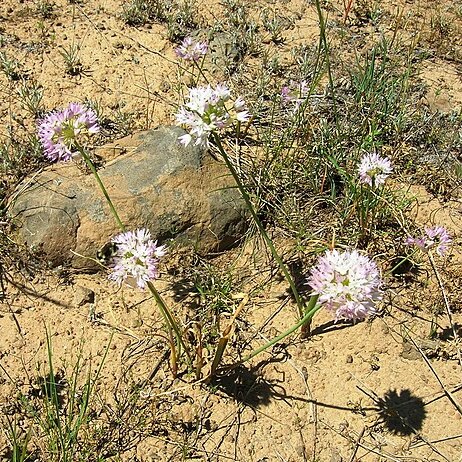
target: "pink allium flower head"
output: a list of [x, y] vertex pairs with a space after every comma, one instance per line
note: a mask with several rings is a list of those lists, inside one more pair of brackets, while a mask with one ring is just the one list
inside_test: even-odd
[[362, 159], [359, 168], [359, 176], [361, 182], [370, 186], [375, 187], [385, 183], [386, 179], [392, 171], [392, 166], [390, 161], [388, 158], [384, 158], [375, 153], [371, 153], [365, 155]]
[[245, 101], [241, 98], [237, 98], [232, 104], [228, 103], [231, 98], [231, 94], [229, 88], [223, 84], [218, 84], [214, 89], [210, 86], [193, 88], [189, 90], [188, 101], [183, 107], [181, 107], [176, 115], [177, 122], [190, 128], [189, 133], [179, 137], [180, 142], [187, 147], [193, 140], [195, 145], [206, 148], [210, 145], [208, 140], [211, 133], [215, 131], [224, 129], [232, 124], [233, 120], [244, 122], [248, 121], [250, 117]]
[[286, 106], [293, 106], [293, 113], [297, 112], [300, 107], [304, 102], [308, 96], [309, 91], [309, 87], [308, 83], [304, 80], [300, 81], [301, 82], [290, 81], [289, 85], [285, 86], [281, 89], [281, 93], [282, 103]]
[[122, 233], [114, 237], [112, 241], [115, 245], [115, 251], [110, 264], [112, 268], [112, 272], [108, 277], [120, 285], [128, 278], [133, 278], [138, 286], [143, 289], [148, 281], [157, 278], [158, 274], [157, 266], [160, 257], [164, 256], [166, 252], [165, 246], [157, 246], [157, 242], [152, 241], [151, 236], [149, 231], [145, 229], [137, 229], [137, 230]]
[[52, 112], [39, 121], [38, 126], [38, 136], [44, 150], [45, 155], [51, 162], [68, 161], [79, 153], [75, 146], [76, 142], [81, 143], [85, 141], [85, 138], [98, 132], [100, 128], [97, 122], [97, 118], [96, 114], [93, 110], [78, 103], [70, 103], [64, 110]]
[[414, 245], [426, 252], [434, 248], [435, 248], [438, 255], [443, 256], [446, 252], [450, 243], [451, 243], [451, 238], [448, 232], [445, 227], [439, 226], [432, 227], [426, 227], [424, 231], [424, 235], [417, 238], [409, 237], [406, 240], [406, 244], [410, 245]]
[[205, 42], [196, 42], [190, 37], [186, 37], [178, 48], [174, 49], [176, 54], [179, 58], [189, 61], [193, 61], [196, 62], [207, 53], [208, 49], [208, 44]]
[[356, 250], [340, 252], [336, 250], [328, 251], [319, 259], [318, 264], [312, 269], [308, 282], [314, 293], [319, 295], [318, 302], [323, 305], [335, 316], [335, 320], [344, 319], [356, 321], [361, 320], [376, 312], [375, 307], [376, 302], [381, 299], [380, 285], [381, 281], [378, 268], [374, 262], [369, 258], [360, 254]]

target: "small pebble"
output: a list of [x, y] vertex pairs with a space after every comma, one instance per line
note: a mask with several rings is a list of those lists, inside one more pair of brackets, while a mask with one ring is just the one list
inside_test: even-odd
[[95, 299], [95, 295], [94, 291], [85, 287], [81, 286], [77, 286], [76, 285], [74, 294], [73, 301], [75, 307], [80, 307], [86, 304], [89, 304], [94, 303]]

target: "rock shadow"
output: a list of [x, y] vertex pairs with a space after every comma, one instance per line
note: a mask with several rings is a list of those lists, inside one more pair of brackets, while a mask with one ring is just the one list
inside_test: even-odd
[[173, 282], [169, 283], [169, 288], [173, 293], [173, 297], [176, 302], [182, 302], [186, 299], [193, 293], [199, 294], [196, 289], [192, 281], [187, 277], [176, 277]]

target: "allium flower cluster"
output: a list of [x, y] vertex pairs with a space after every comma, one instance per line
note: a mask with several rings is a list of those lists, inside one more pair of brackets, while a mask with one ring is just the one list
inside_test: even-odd
[[414, 245], [426, 252], [434, 248], [435, 248], [438, 255], [443, 256], [446, 252], [450, 243], [451, 243], [451, 238], [448, 232], [445, 227], [439, 226], [435, 226], [433, 227], [426, 227], [422, 236], [417, 238], [409, 237], [407, 238], [406, 243], [409, 245]]
[[369, 258], [360, 254], [356, 250], [340, 252], [336, 250], [328, 251], [319, 259], [318, 263], [312, 270], [308, 280], [314, 294], [319, 294], [318, 303], [323, 305], [335, 316], [335, 320], [344, 319], [356, 321], [361, 320], [376, 312], [375, 307], [376, 302], [381, 299], [379, 270], [374, 262]]
[[190, 127], [189, 133], [178, 138], [182, 144], [186, 146], [190, 144], [193, 140], [195, 145], [203, 147], [208, 147], [209, 143], [208, 141], [210, 134], [214, 131], [223, 129], [231, 125], [234, 120], [245, 122], [249, 120], [250, 116], [245, 101], [239, 97], [232, 103], [230, 102], [231, 96], [229, 88], [225, 85], [219, 84], [214, 88], [210, 86], [193, 88], [189, 90], [188, 101], [179, 111], [176, 115], [177, 122]]
[[160, 257], [164, 256], [166, 252], [165, 246], [157, 246], [157, 242], [152, 241], [150, 232], [145, 229], [137, 229], [137, 230], [122, 233], [111, 239], [115, 246], [115, 251], [110, 264], [112, 268], [112, 272], [108, 277], [120, 285], [128, 278], [133, 278], [138, 286], [143, 289], [148, 281], [155, 279], [158, 275], [157, 265]]
[[384, 183], [386, 179], [392, 171], [392, 166], [390, 161], [388, 158], [384, 158], [375, 153], [371, 153], [365, 155], [362, 159], [359, 168], [359, 172], [360, 182], [367, 184], [372, 187], [378, 186]]
[[178, 57], [187, 61], [192, 61], [196, 62], [207, 53], [208, 49], [208, 44], [205, 42], [198, 42], [194, 41], [191, 37], [186, 37], [178, 48], [175, 49], [175, 52]]
[[38, 126], [38, 136], [43, 147], [45, 156], [52, 162], [67, 161], [77, 155], [76, 142], [83, 143], [87, 137], [96, 133], [100, 130], [95, 111], [78, 103], [71, 103], [63, 110], [58, 110], [52, 112], [39, 121]]
[[300, 107], [304, 102], [308, 96], [309, 92], [309, 87], [308, 83], [304, 80], [299, 82], [291, 81], [288, 86], [284, 86], [281, 91], [281, 96], [283, 104], [287, 106], [293, 106], [293, 113], [297, 112]]

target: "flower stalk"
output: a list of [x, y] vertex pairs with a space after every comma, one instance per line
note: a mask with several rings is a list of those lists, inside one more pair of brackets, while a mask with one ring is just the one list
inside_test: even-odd
[[[178, 357], [181, 356], [181, 346], [186, 353], [188, 365], [192, 367], [192, 360], [189, 351], [184, 342], [177, 322], [159, 293], [150, 280], [147, 280], [146, 284], [162, 314], [168, 331], [171, 344], [171, 361], [172, 371], [175, 377], [176, 376]], [[99, 175], [94, 165], [86, 152], [80, 145], [76, 144], [77, 147], [83, 158], [90, 169], [103, 193], [120, 230], [124, 232], [126, 228], [121, 220]], [[175, 333], [175, 336], [178, 342], [179, 348], [178, 353], [176, 353], [174, 343], [172, 340], [172, 329]]]
[[303, 316], [305, 309], [303, 301], [299, 294], [294, 281], [282, 259], [279, 255], [271, 239], [268, 235], [256, 212], [249, 195], [246, 189], [241, 181], [237, 172], [223, 147], [219, 136], [215, 133], [213, 133], [213, 139], [221, 154], [228, 168], [234, 179], [248, 209], [260, 233], [271, 252], [279, 267], [290, 287], [298, 308], [300, 316]]
[[[52, 162], [65, 161], [82, 157], [92, 173], [108, 204], [118, 226], [122, 233], [111, 240], [116, 247], [116, 253], [114, 266], [110, 278], [120, 284], [128, 277], [135, 278], [137, 285], [142, 289], [147, 285], [164, 319], [167, 328], [171, 350], [171, 365], [173, 374], [176, 375], [178, 359], [181, 354], [181, 348], [185, 349], [188, 365], [192, 368], [192, 359], [189, 351], [184, 342], [182, 334], [178, 323], [161, 296], [150, 280], [157, 277], [157, 268], [158, 258], [165, 254], [165, 246], [157, 246], [157, 242], [151, 241], [149, 231], [142, 229], [131, 232], [126, 232], [126, 228], [119, 215], [94, 165], [80, 140], [98, 132], [99, 128], [95, 111], [77, 103], [70, 103], [68, 107], [61, 111], [54, 111], [40, 121], [38, 127], [38, 134], [43, 147], [45, 156]], [[178, 355], [175, 349], [175, 345], [173, 331], [178, 343]]]
[[86, 164], [91, 171], [107, 202], [113, 216], [120, 230], [123, 232], [127, 229], [126, 228], [119, 216], [107, 191], [93, 163], [83, 147], [79, 143], [75, 142], [76, 147], [83, 158]]
[[310, 323], [313, 317], [322, 306], [320, 304], [316, 304], [317, 296], [312, 296], [310, 300], [309, 305], [314, 305], [308, 312], [308, 310], [300, 320], [290, 328], [284, 332], [279, 335], [275, 337], [267, 343], [255, 350], [243, 359], [240, 363], [245, 363], [277, 343], [286, 337], [294, 332], [299, 328]]

